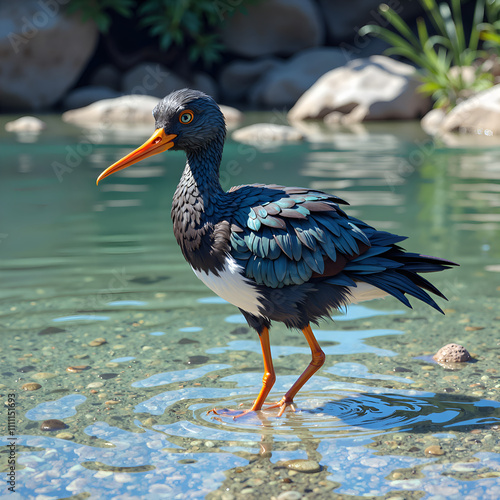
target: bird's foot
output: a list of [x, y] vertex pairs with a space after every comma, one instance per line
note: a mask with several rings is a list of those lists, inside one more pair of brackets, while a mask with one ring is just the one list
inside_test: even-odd
[[293, 400], [287, 400], [284, 396], [281, 400], [275, 403], [262, 403], [262, 405], [257, 405], [254, 403], [250, 409], [244, 410], [242, 411], [238, 409], [220, 409], [218, 410], [215, 408], [211, 410], [207, 411], [207, 415], [212, 414], [219, 416], [231, 416], [235, 420], [244, 416], [250, 413], [255, 412], [262, 410], [262, 406], [267, 410], [275, 408], [279, 408], [279, 413], [278, 411], [277, 417], [281, 417], [289, 406], [294, 413], [296, 410], [294, 403], [293, 405]]
[[280, 409], [277, 415], [277, 417], [281, 417], [289, 406], [293, 412], [296, 412], [296, 408], [293, 402], [293, 400], [289, 400], [284, 396], [281, 400], [275, 403], [263, 403], [266, 405], [266, 409], [280, 408], [278, 409]]

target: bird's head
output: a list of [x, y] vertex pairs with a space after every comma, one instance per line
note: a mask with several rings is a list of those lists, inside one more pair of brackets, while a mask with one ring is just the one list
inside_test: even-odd
[[154, 155], [171, 149], [176, 150], [183, 150], [188, 153], [203, 149], [216, 140], [223, 142], [226, 128], [223, 114], [213, 98], [199, 91], [188, 89], [182, 89], [171, 93], [159, 102], [153, 110], [153, 115], [155, 119], [155, 133], [141, 146], [103, 171], [97, 179], [97, 184], [104, 178], [116, 172]]

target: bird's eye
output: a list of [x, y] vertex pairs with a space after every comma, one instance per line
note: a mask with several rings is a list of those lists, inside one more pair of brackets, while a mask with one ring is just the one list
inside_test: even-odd
[[187, 111], [183, 111], [179, 116], [179, 121], [183, 124], [188, 124], [193, 120], [194, 116], [193, 112], [189, 110], [185, 110]]

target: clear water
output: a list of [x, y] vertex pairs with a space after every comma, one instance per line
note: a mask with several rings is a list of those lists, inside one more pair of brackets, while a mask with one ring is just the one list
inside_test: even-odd
[[[2, 193], [0, 323], [1, 401], [14, 393], [16, 404], [15, 428], [9, 429], [5, 412], [0, 423], [2, 474], [7, 479], [9, 444], [16, 440], [16, 498], [224, 498], [270, 498], [291, 490], [307, 498], [471, 498], [494, 499], [500, 498], [500, 330], [500, 149], [494, 147], [451, 148], [428, 142], [416, 123], [376, 124], [350, 131], [328, 131], [311, 125], [312, 142], [258, 149], [228, 141], [221, 171], [222, 185], [263, 182], [308, 186], [334, 192], [351, 203], [350, 212], [381, 228], [410, 236], [405, 248], [455, 260], [462, 267], [431, 277], [450, 299], [439, 303], [448, 313], [444, 317], [415, 301], [411, 311], [392, 299], [357, 306], [314, 329], [328, 357], [323, 369], [298, 393], [296, 413], [288, 412], [278, 420], [275, 409], [235, 420], [206, 413], [213, 408], [249, 407], [263, 378], [259, 342], [234, 307], [213, 296], [196, 278], [176, 247], [169, 216], [171, 199], [185, 160], [181, 153], [168, 152], [106, 179], [97, 189], [94, 182], [100, 171], [143, 141], [151, 131], [91, 132], [62, 124], [58, 117], [44, 117], [49, 127], [40, 136], [20, 137], [1, 131]], [[276, 324], [270, 335], [278, 380], [270, 398], [277, 401], [309, 362], [309, 350], [301, 335]], [[475, 361], [454, 371], [435, 364], [430, 356], [450, 341], [465, 344]], [[309, 474], [292, 471], [285, 465], [291, 460], [308, 458], [320, 464], [321, 471]], [[42, 420], [61, 419], [68, 427], [62, 431], [41, 431]], [[39, 391], [24, 391], [21, 386], [29, 381], [41, 384]], [[440, 455], [426, 453], [430, 446], [441, 447]], [[105, 344], [89, 346], [96, 338], [105, 338]], [[78, 372], [66, 370], [74, 365], [87, 367]], [[6, 481], [0, 495], [9, 494]]]

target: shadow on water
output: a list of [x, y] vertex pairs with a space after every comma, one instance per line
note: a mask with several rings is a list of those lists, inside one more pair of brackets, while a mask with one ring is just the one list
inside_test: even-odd
[[432, 396], [412, 397], [399, 394], [384, 394], [362, 393], [355, 397], [350, 397], [335, 401], [331, 401], [321, 407], [307, 411], [313, 414], [320, 413], [338, 418], [347, 425], [366, 429], [383, 431], [394, 430], [405, 431], [415, 433], [424, 433], [454, 430], [459, 431], [468, 431], [473, 428], [486, 427], [500, 423], [500, 402], [469, 397], [444, 394], [436, 394]]

